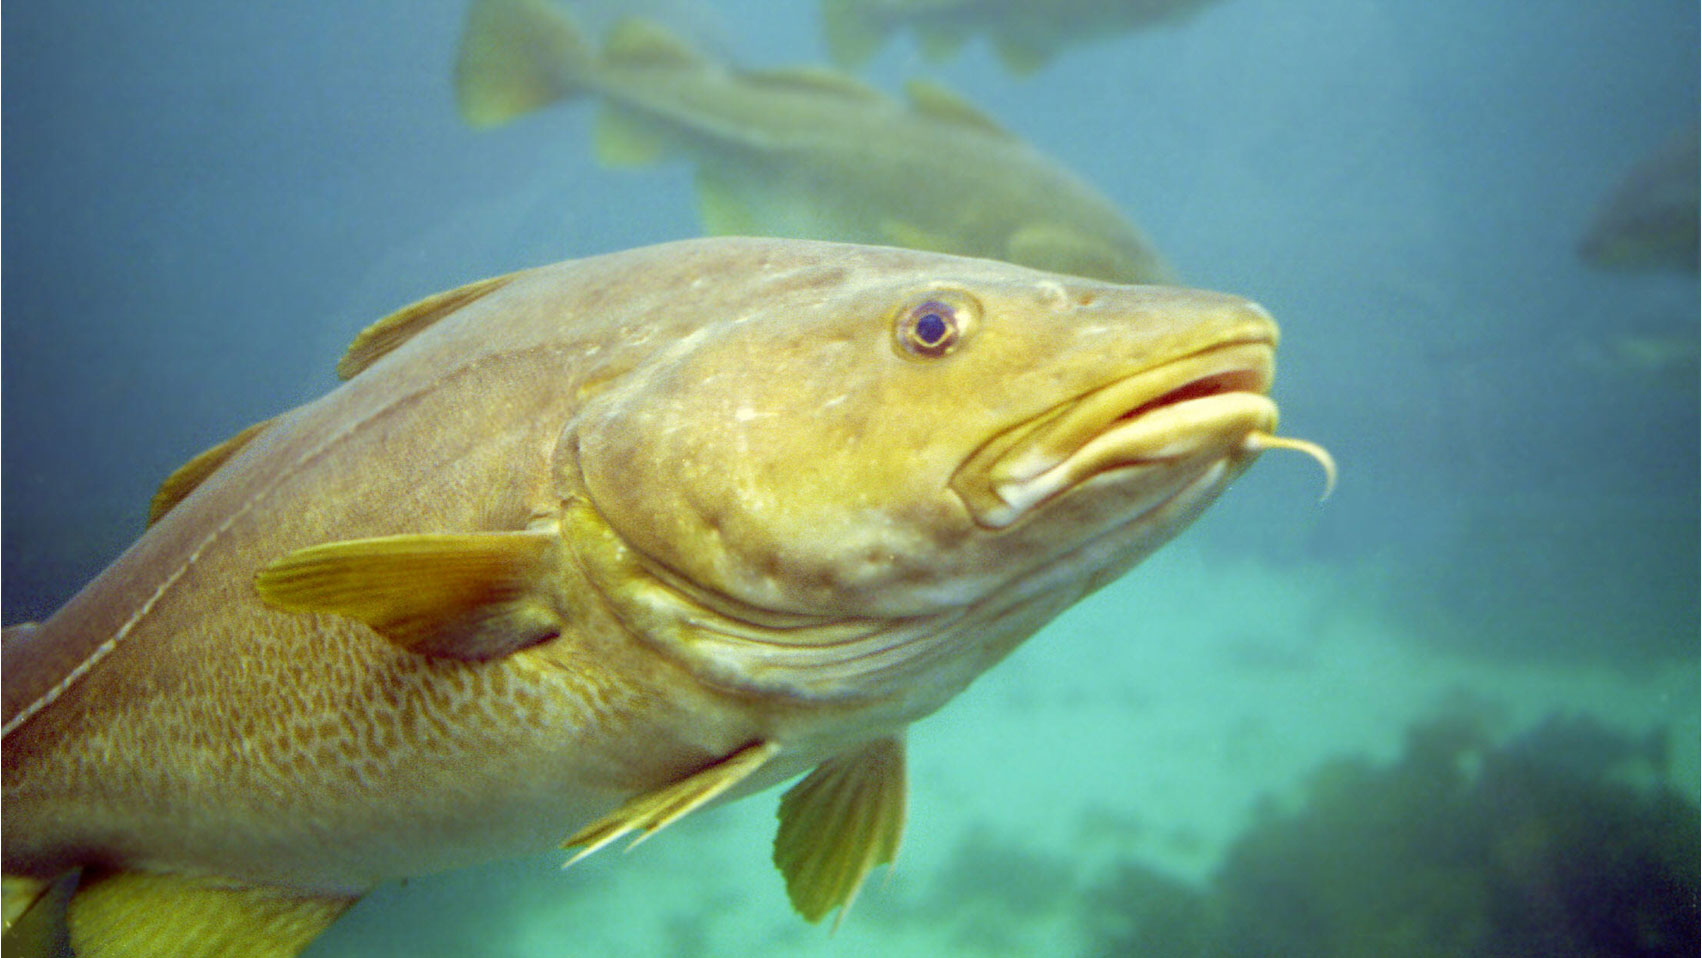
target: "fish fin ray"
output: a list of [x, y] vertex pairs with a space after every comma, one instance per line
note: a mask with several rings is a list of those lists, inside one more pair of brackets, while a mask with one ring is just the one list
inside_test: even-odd
[[544, 0], [472, 0], [453, 69], [457, 107], [465, 123], [476, 128], [497, 126], [584, 90], [594, 67], [594, 55], [577, 29], [561, 10]]
[[216, 958], [236, 954], [254, 958], [289, 958], [299, 953], [359, 897], [319, 897], [281, 888], [227, 884], [204, 878], [126, 871], [86, 873], [71, 899], [68, 915], [71, 943], [78, 958]]
[[764, 741], [745, 746], [731, 755], [685, 778], [628, 800], [616, 810], [584, 827], [562, 842], [561, 848], [580, 848], [563, 867], [572, 864], [628, 833], [637, 832], [633, 845], [713, 800], [757, 770], [779, 751], [778, 743]]
[[424, 655], [473, 660], [496, 658], [560, 634], [566, 619], [560, 586], [563, 546], [558, 532], [534, 531], [395, 536], [334, 542], [297, 550], [270, 564], [256, 576], [255, 587], [265, 603], [285, 610], [341, 614], [362, 622], [396, 645]]
[[338, 376], [345, 380], [352, 378], [432, 324], [508, 283], [518, 273], [512, 273], [477, 281], [424, 298], [373, 323], [361, 331], [351, 343], [336, 368]]
[[808, 921], [817, 922], [836, 908], [840, 909], [836, 924], [843, 918], [871, 869], [894, 861], [901, 839], [905, 816], [905, 758], [902, 738], [883, 738], [823, 763], [784, 794], [779, 805], [779, 828], [775, 837], [773, 859], [785, 878], [788, 894], [796, 910]]
[[150, 501], [147, 522], [151, 526], [191, 493], [210, 475], [244, 448], [278, 417], [274, 417], [250, 425], [228, 439], [199, 453], [170, 474], [160, 485]]

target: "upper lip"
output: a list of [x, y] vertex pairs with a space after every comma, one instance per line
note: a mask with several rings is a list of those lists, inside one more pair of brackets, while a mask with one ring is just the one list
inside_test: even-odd
[[1005, 526], [1036, 505], [1109, 470], [1181, 459], [1213, 444], [1214, 437], [1230, 436], [1237, 441], [1250, 429], [1274, 427], [1275, 408], [1265, 396], [1273, 377], [1274, 343], [1263, 337], [1227, 341], [1172, 359], [1078, 395], [992, 437], [961, 465], [951, 483], [982, 525]]

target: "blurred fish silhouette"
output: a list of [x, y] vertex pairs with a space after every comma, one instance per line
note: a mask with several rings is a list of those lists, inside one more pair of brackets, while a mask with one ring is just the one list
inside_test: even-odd
[[1125, 283], [1165, 283], [1174, 277], [1151, 243], [1098, 191], [1000, 126], [956, 94], [921, 80], [907, 85], [908, 102], [900, 102], [846, 75], [820, 68], [741, 72], [709, 58], [651, 22], [630, 20], [615, 28], [603, 51], [595, 51], [561, 10], [540, 0], [474, 0], [457, 65], [457, 93], [462, 116], [475, 127], [494, 126], [564, 98], [591, 93], [604, 102], [594, 135], [598, 159], [609, 166], [640, 165], [678, 154], [696, 164], [700, 217], [709, 234], [793, 237], [869, 243], [990, 258], [1073, 275]]
[[1002, 62], [1014, 73], [1027, 74], [1044, 66], [1065, 46], [1147, 27], [1181, 22], [1214, 0], [822, 0], [825, 41], [834, 60], [849, 67], [865, 62], [884, 44], [890, 34], [907, 27], [915, 31], [924, 53], [934, 60], [950, 57], [976, 32], [989, 35]]
[[1702, 206], [1701, 174], [1702, 132], [1694, 126], [1675, 135], [1634, 166], [1597, 209], [1579, 245], [1579, 255], [1591, 265], [1607, 269], [1628, 270], [1698, 270], [1699, 242], [1698, 216]]

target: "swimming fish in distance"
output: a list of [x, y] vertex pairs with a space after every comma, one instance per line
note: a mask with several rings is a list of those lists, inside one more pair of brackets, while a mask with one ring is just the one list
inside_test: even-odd
[[456, 68], [456, 89], [461, 116], [474, 127], [494, 126], [562, 99], [590, 93], [602, 102], [593, 138], [597, 156], [607, 166], [632, 166], [683, 155], [695, 165], [700, 218], [710, 234], [780, 236], [890, 245], [996, 259], [1063, 273], [1123, 283], [1170, 283], [1174, 276], [1150, 241], [1103, 195], [954, 93], [924, 80], [909, 83], [905, 104], [842, 73], [820, 68], [741, 72], [706, 57], [650, 22], [631, 19], [616, 27], [602, 51], [594, 51], [562, 11], [544, 0], [472, 0]]
[[950, 57], [971, 37], [980, 32], [990, 36], [1000, 59], [1012, 73], [1028, 74], [1044, 66], [1065, 46], [1138, 29], [1176, 23], [1189, 18], [1213, 0], [822, 0], [823, 34], [831, 55], [841, 65], [854, 66], [865, 62], [886, 42], [888, 35], [906, 27], [914, 29], [924, 53], [936, 60]]
[[1699, 269], [1699, 220], [1702, 214], [1702, 127], [1693, 125], [1677, 133], [1634, 166], [1597, 207], [1578, 247], [1579, 256], [1590, 265], [1611, 270], [1675, 270], [1695, 272]]
[[375, 884], [564, 844], [584, 855], [626, 835], [645, 836], [700, 807], [809, 773], [783, 796], [774, 856], [796, 908], [811, 921], [847, 906], [870, 869], [894, 858], [904, 817], [904, 732], [1082, 595], [1114, 579], [1179, 531], [1265, 448], [1298, 448], [1334, 469], [1318, 446], [1277, 436], [1270, 387], [1276, 330], [1265, 310], [1236, 296], [1174, 288], [1101, 284], [999, 263], [905, 250], [790, 240], [727, 238], [676, 242], [513, 273], [432, 296], [365, 329], [337, 367], [347, 381], [322, 398], [254, 426], [191, 460], [160, 487], [145, 535], [51, 618], [9, 630], [4, 645], [4, 907], [9, 927], [67, 873], [81, 871], [65, 915], [79, 955], [294, 955]]

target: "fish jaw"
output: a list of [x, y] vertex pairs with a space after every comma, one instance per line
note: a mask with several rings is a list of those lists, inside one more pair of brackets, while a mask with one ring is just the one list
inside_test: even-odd
[[1117, 381], [1059, 405], [990, 439], [958, 469], [950, 484], [979, 525], [988, 529], [1006, 529], [1059, 497], [1092, 484], [1098, 490], [1114, 489], [1127, 513], [1140, 514], [1170, 498], [1213, 462], [1225, 460], [1240, 467], [1257, 452], [1246, 444], [1247, 436], [1275, 429], [1277, 406], [1265, 395], [1273, 376], [1274, 339], [1260, 336], [1220, 344]]

